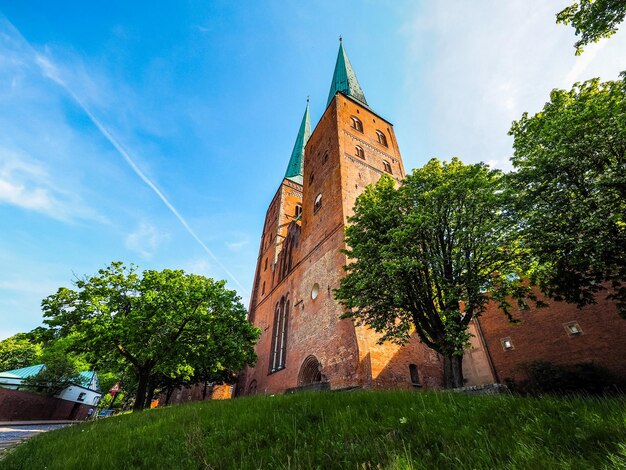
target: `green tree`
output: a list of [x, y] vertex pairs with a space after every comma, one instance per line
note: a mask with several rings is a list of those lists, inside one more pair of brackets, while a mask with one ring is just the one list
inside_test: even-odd
[[24, 380], [24, 384], [30, 387], [33, 391], [51, 396], [58, 394], [64, 389], [73, 384], [80, 384], [81, 381], [80, 372], [89, 369], [89, 365], [78, 355], [72, 353], [71, 350], [75, 335], [65, 338], [61, 338], [45, 345], [40, 360], [44, 367], [37, 375], [29, 377]]
[[463, 385], [462, 358], [469, 339], [468, 326], [471, 319], [483, 312], [490, 299], [494, 299], [503, 311], [508, 313], [507, 295], [517, 299], [521, 307], [525, 307], [524, 297], [531, 294], [522, 281], [522, 251], [514, 238], [505, 210], [507, 199], [502, 172], [488, 169], [484, 164], [465, 165], [458, 158], [444, 164], [434, 159], [420, 169], [414, 170], [397, 189], [390, 177], [383, 176], [376, 185], [367, 187], [357, 200], [346, 231], [347, 253], [351, 262], [345, 267], [347, 274], [334, 294], [346, 308], [345, 317], [350, 317], [382, 334], [381, 342], [389, 340], [402, 344], [408, 341], [413, 329], [421, 341], [444, 357], [445, 386], [458, 387]]
[[23, 333], [19, 333], [0, 342], [0, 371], [4, 371], [16, 369], [34, 365], [40, 362], [41, 347], [38, 343], [31, 342], [27, 335]]
[[514, 154], [512, 162], [516, 170], [509, 179], [516, 195], [515, 209], [524, 242], [538, 263], [538, 267], [533, 276], [546, 294], [558, 300], [564, 300], [581, 306], [595, 302], [596, 293], [609, 289], [609, 297], [615, 300], [622, 315], [626, 314], [626, 75], [621, 80], [602, 83], [596, 78], [575, 86], [569, 91], [554, 89], [542, 111], [530, 117], [526, 112], [519, 121], [513, 123], [510, 133], [514, 138]]
[[198, 357], [211, 356], [213, 367], [220, 370], [238, 367], [255, 362], [254, 345], [260, 332], [246, 321], [246, 311], [235, 292], [225, 289], [223, 281], [217, 281], [193, 274], [185, 274], [182, 270], [145, 271], [140, 275], [134, 266], [127, 268], [120, 262], [115, 262], [106, 268], [99, 270], [97, 275], [75, 281], [76, 290], [62, 288], [42, 302], [46, 324], [60, 335], [77, 334], [82, 340], [77, 345], [100, 362], [109, 364], [109, 369], [130, 370], [137, 381], [134, 410], [142, 409], [156, 386], [154, 378], [160, 374], [171, 376], [192, 373]]
[[565, 8], [557, 14], [557, 23], [568, 25], [572, 25], [575, 29], [576, 35], [582, 37], [575, 43], [576, 51], [576, 55], [580, 55], [583, 51], [583, 47], [589, 44], [611, 36], [617, 31], [619, 24], [623, 21], [626, 14], [626, 0], [581, 0]]

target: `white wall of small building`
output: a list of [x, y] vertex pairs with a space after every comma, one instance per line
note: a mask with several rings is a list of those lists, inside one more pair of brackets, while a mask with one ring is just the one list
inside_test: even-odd
[[59, 393], [56, 397], [58, 398], [83, 404], [93, 406], [98, 404], [102, 396], [102, 394], [95, 391], [84, 388], [79, 386], [71, 385]]

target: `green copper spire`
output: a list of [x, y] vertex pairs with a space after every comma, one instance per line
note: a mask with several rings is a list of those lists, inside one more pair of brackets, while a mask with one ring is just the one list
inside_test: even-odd
[[307, 104], [298, 133], [291, 156], [285, 175], [285, 177], [299, 184], [303, 185], [303, 174], [304, 152], [306, 144], [311, 134], [310, 118], [309, 111], [309, 100], [307, 97]]
[[355, 99], [366, 106], [368, 105], [362, 90], [343, 47], [342, 40], [340, 36], [340, 45], [337, 59], [333, 77], [328, 98], [327, 107], [330, 103], [338, 91]]

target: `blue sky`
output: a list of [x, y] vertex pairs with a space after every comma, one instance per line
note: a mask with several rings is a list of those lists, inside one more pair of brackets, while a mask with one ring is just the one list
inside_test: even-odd
[[265, 211], [285, 170], [308, 94], [314, 126], [324, 109], [341, 33], [349, 56], [370, 105], [394, 123], [406, 168], [421, 166], [432, 156], [486, 162], [507, 170], [512, 145], [506, 130], [523, 111], [539, 111], [553, 87], [570, 87], [572, 83], [595, 76], [613, 80], [625, 68], [626, 34], [622, 31], [575, 58], [573, 30], [554, 23], [554, 15], [568, 1], [515, 0], [507, 1], [397, 1], [143, 2], [0, 1], [0, 339], [41, 324], [40, 300], [80, 275], [89, 274], [117, 259], [148, 269], [177, 268], [226, 280], [248, 302]]

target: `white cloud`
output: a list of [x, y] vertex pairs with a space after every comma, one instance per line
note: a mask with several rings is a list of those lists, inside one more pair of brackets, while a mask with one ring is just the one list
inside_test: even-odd
[[208, 277], [215, 277], [212, 264], [208, 260], [204, 258], [200, 258], [196, 259], [193, 259], [183, 263], [181, 267], [185, 272], [190, 273], [201, 275]]
[[169, 240], [169, 234], [161, 232], [153, 225], [143, 221], [134, 231], [128, 234], [125, 241], [125, 245], [128, 249], [136, 252], [145, 258], [148, 259], [152, 257], [163, 243]]
[[228, 249], [234, 252], [239, 252], [249, 244], [249, 239], [244, 239], [239, 241], [233, 242], [227, 242], [225, 243]]
[[[586, 48], [581, 56], [575, 56], [573, 28], [556, 24], [555, 15], [568, 1], [546, 2], [538, 0], [513, 0], [502, 2], [450, 0], [444, 2], [421, 2], [416, 15], [403, 28], [408, 44], [407, 80], [404, 86], [408, 99], [397, 120], [399, 132], [410, 133], [403, 152], [409, 166], [421, 165], [432, 156], [446, 158], [458, 156], [465, 161], [490, 161], [502, 169], [502, 155], [512, 155], [512, 138], [507, 135], [512, 121], [519, 119], [524, 111], [535, 113], [542, 108], [553, 88], [570, 88], [574, 82], [598, 76], [605, 80], [616, 79], [626, 64], [618, 59], [626, 56], [626, 31], [619, 31], [614, 37]], [[416, 77], [423, 85], [415, 87]]]
[[43, 163], [25, 154], [0, 147], [0, 204], [6, 204], [41, 213], [55, 219], [68, 222], [77, 219], [97, 220], [104, 223], [107, 219], [98, 215], [91, 209], [85, 206], [76, 195], [59, 187], [54, 181]]

